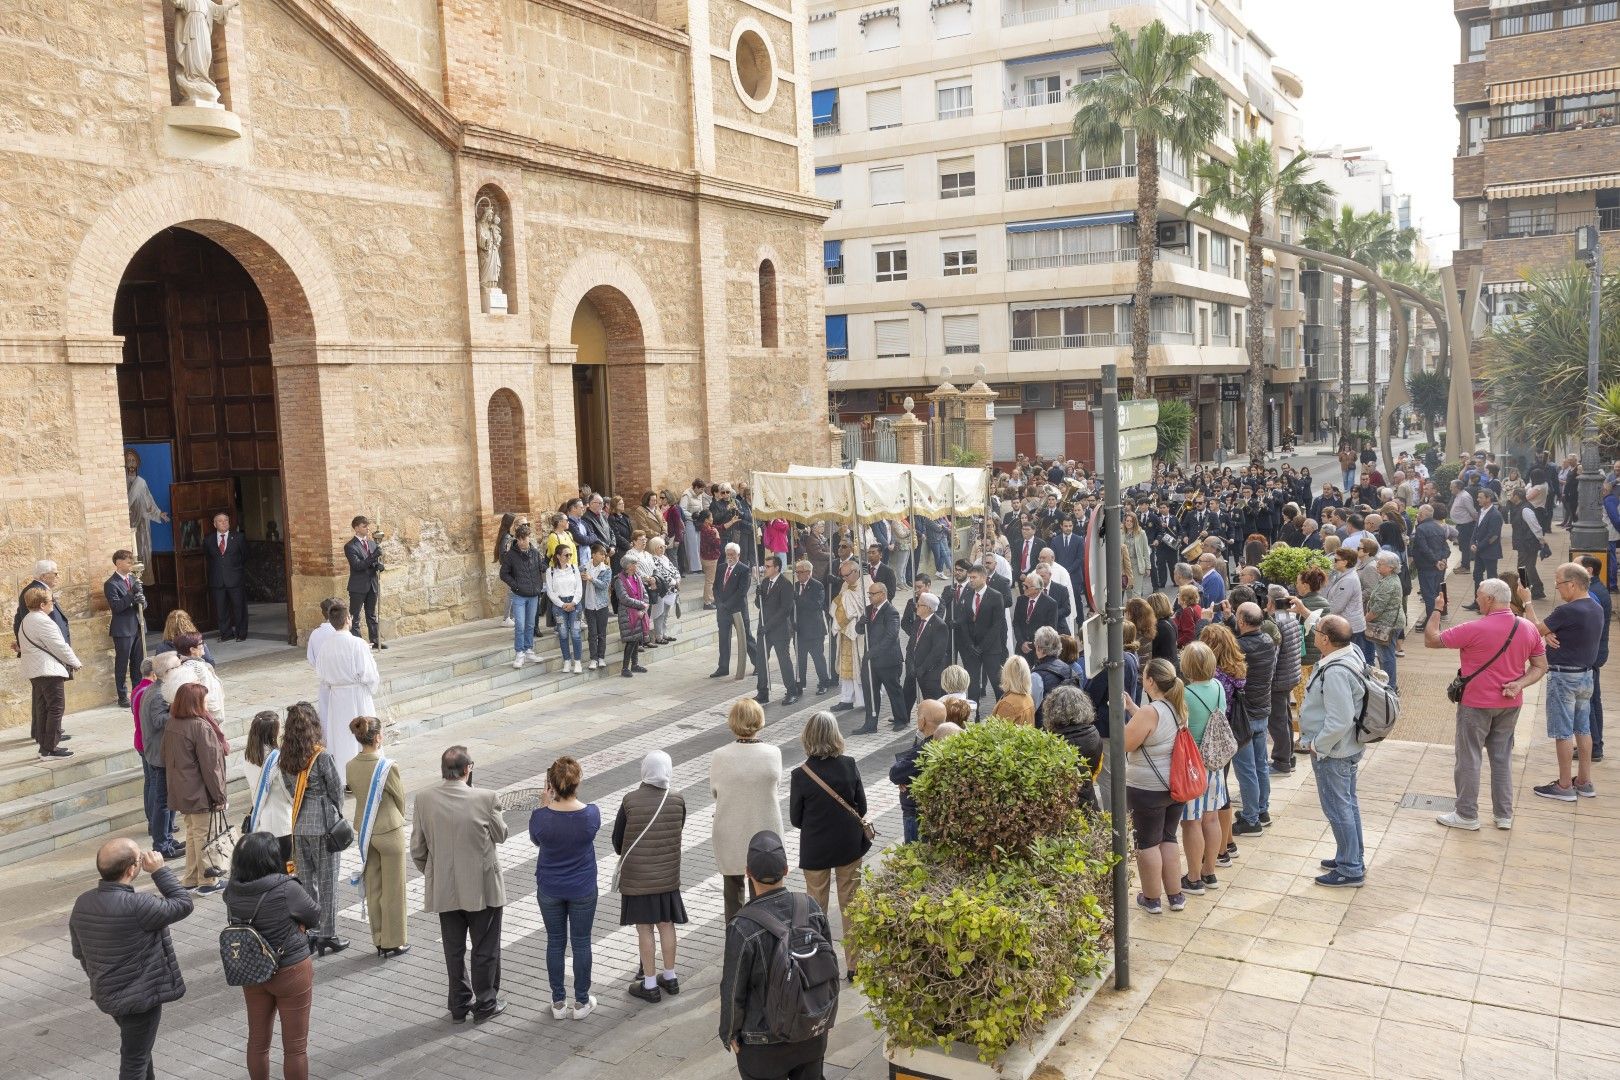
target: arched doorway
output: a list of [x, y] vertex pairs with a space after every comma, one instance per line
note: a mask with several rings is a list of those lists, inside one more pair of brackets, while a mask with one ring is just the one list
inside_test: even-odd
[[647, 430], [645, 350], [641, 321], [629, 299], [615, 287], [602, 285], [587, 291], [574, 312], [570, 338], [577, 350], [573, 376], [578, 481], [598, 490], [624, 495], [629, 502], [651, 481], [649, 439], [654, 435]]
[[174, 607], [184, 608], [205, 632], [220, 626], [219, 603], [208, 587], [203, 547], [216, 512], [226, 512], [244, 537], [248, 636], [257, 639], [294, 641], [288, 549], [290, 526], [282, 469], [282, 424], [271, 357], [272, 316], [254, 275], [226, 247], [194, 230], [175, 226], [157, 234], [137, 251], [126, 267], [114, 302], [113, 331], [125, 339], [117, 377], [127, 478], [136, 472], [170, 521], [136, 522], [137, 543], [145, 560], [149, 617], [154, 630]]
[[487, 411], [490, 470], [494, 508], [497, 513], [529, 513], [526, 437], [521, 401], [513, 391], [502, 387], [491, 395]]

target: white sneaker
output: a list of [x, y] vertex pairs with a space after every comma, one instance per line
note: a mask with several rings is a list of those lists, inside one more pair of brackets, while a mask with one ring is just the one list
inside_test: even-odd
[[583, 669], [581, 660], [576, 659], [573, 663], [572, 669], [575, 674], [582, 673]]
[[1499, 816], [1494, 819], [1497, 829], [1505, 831], [1511, 830], [1513, 823], [1513, 819], [1510, 815], [1505, 817]]
[[531, 649], [525, 651], [525, 659], [530, 662], [539, 663], [543, 660], [539, 655]]
[[1445, 813], [1436, 817], [1438, 823], [1449, 828], [1453, 828], [1468, 831], [1478, 831], [1480, 827], [1479, 820], [1463, 818], [1454, 812]]
[[514, 620], [509, 617], [504, 619], [503, 620], [501, 626], [509, 628], [514, 626]]
[[551, 1014], [554, 1020], [564, 1020], [568, 1018], [569, 1014], [569, 1006], [566, 1000], [561, 1003], [553, 1003], [551, 1006]]
[[588, 1016], [597, 1007], [597, 1000], [594, 995], [588, 995], [588, 1001], [583, 1004], [575, 1003], [569, 1006], [569, 1014], [572, 1020], [581, 1020]]
[[525, 654], [518, 651], [512, 664], [512, 668], [519, 670], [523, 668], [525, 660]]

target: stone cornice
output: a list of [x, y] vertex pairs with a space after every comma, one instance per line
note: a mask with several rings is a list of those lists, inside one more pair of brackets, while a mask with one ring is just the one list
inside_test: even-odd
[[690, 38], [686, 33], [590, 0], [528, 0], [532, 3], [570, 13], [583, 19], [616, 29], [646, 41], [684, 52], [690, 48]]
[[434, 98], [359, 27], [328, 0], [274, 0], [284, 11], [353, 69], [411, 119], [448, 149], [457, 150], [462, 142], [462, 125], [444, 105]]

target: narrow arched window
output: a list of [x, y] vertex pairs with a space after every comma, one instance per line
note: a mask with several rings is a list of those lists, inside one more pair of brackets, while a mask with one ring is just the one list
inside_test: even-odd
[[763, 260], [758, 268], [758, 286], [760, 333], [760, 344], [762, 348], [774, 349], [778, 347], [777, 287], [775, 267], [770, 260]]

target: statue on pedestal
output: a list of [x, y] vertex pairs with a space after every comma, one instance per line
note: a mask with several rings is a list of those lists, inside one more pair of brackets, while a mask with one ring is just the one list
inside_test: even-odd
[[177, 17], [174, 34], [177, 83], [185, 98], [184, 105], [220, 109], [218, 88], [212, 77], [213, 50], [212, 39], [214, 22], [223, 23], [231, 10], [239, 6], [240, 0], [226, 0], [222, 3], [211, 0], [173, 0]]
[[479, 257], [479, 279], [488, 312], [492, 314], [504, 314], [508, 307], [505, 295], [501, 288], [502, 260], [501, 250], [503, 234], [500, 214], [491, 198], [484, 196], [479, 199], [476, 206], [476, 238]]

